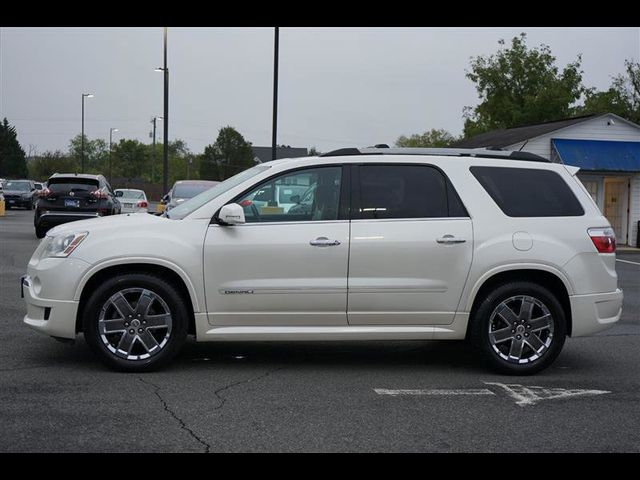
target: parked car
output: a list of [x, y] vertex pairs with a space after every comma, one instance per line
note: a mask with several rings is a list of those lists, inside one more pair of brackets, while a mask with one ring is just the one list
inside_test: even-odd
[[[24, 323], [48, 335], [73, 340], [80, 332], [97, 355], [110, 367], [127, 371], [143, 371], [161, 367], [177, 354], [189, 333], [198, 341], [335, 340], [471, 340], [489, 365], [506, 374], [530, 375], [550, 365], [560, 353], [567, 336], [588, 336], [612, 326], [621, 317], [623, 294], [616, 279], [615, 233], [575, 174], [580, 169], [552, 162], [530, 153], [486, 150], [368, 148], [339, 150], [315, 157], [278, 160], [256, 165], [169, 211], [164, 217], [138, 214], [77, 222], [52, 229], [34, 252], [21, 283], [28, 308]], [[256, 192], [286, 184], [308, 184], [307, 208], [263, 211], [252, 203]]]
[[64, 223], [87, 219], [119, 214], [121, 210], [120, 204], [106, 178], [101, 175], [79, 174], [62, 174], [56, 173], [48, 179], [46, 188], [40, 192], [38, 203], [34, 218], [35, 233], [38, 238], [43, 238], [48, 230], [53, 227]]
[[5, 198], [5, 205], [7, 209], [11, 209], [13, 207], [19, 207], [31, 210], [35, 207], [37, 200], [37, 192], [33, 181], [29, 180], [5, 180], [3, 184], [3, 194]]
[[115, 189], [115, 193], [121, 205], [121, 213], [148, 213], [148, 201], [145, 193], [143, 190], [135, 189]]
[[179, 181], [176, 181], [169, 192], [163, 197], [162, 201], [166, 206], [165, 212], [179, 205], [183, 202], [190, 199], [220, 183], [216, 181], [198, 180], [183, 180]]

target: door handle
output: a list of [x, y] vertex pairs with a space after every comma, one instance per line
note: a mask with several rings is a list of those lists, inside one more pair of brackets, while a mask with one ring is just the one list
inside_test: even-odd
[[341, 242], [337, 240], [330, 240], [326, 237], [319, 237], [314, 240], [312, 240], [309, 242], [311, 246], [320, 246], [318, 247], [335, 246], [340, 245]]
[[454, 244], [465, 243], [466, 241], [465, 239], [457, 238], [452, 235], [444, 235], [443, 237], [436, 239], [436, 242], [440, 244]]

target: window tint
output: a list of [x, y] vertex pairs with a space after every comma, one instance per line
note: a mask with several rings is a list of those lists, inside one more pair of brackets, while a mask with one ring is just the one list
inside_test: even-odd
[[359, 167], [360, 189], [360, 217], [369, 219], [374, 218], [423, 218], [448, 217], [447, 187], [444, 175], [433, 167], [414, 165], [366, 165]]
[[237, 201], [243, 207], [247, 223], [263, 222], [335, 220], [338, 218], [342, 173], [342, 167], [326, 167], [301, 170], [274, 178], [254, 189]]
[[472, 173], [505, 214], [512, 217], [580, 216], [584, 214], [583, 208], [569, 187], [558, 173], [548, 170], [500, 167], [476, 167], [470, 167]]
[[49, 179], [48, 184], [48, 188], [52, 191], [58, 193], [66, 193], [72, 190], [77, 191], [89, 191], [89, 192], [97, 190], [99, 186], [99, 181], [96, 179], [72, 177], [64, 178], [66, 177], [57, 177]]

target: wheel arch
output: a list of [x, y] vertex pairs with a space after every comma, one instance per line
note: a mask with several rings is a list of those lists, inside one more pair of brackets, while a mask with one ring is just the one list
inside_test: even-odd
[[95, 286], [99, 284], [106, 279], [120, 274], [133, 273], [146, 273], [158, 276], [170, 283], [176, 288], [186, 304], [189, 317], [188, 333], [195, 334], [195, 312], [199, 311], [197, 298], [195, 290], [184, 271], [176, 267], [163, 264], [141, 261], [137, 260], [123, 263], [107, 264], [94, 268], [85, 275], [77, 288], [75, 298], [79, 303], [76, 318], [76, 333], [82, 332], [82, 317], [86, 303]]
[[528, 266], [527, 267], [511, 268], [489, 273], [479, 280], [474, 286], [467, 305], [467, 311], [469, 311], [469, 322], [467, 326], [467, 338], [469, 334], [469, 327], [473, 321], [474, 315], [479, 305], [488, 292], [505, 283], [516, 281], [526, 281], [535, 283], [550, 290], [557, 297], [563, 308], [567, 322], [567, 334], [570, 336], [572, 332], [572, 317], [570, 300], [569, 295], [573, 292], [572, 287], [567, 278], [559, 272], [549, 268], [532, 267]]

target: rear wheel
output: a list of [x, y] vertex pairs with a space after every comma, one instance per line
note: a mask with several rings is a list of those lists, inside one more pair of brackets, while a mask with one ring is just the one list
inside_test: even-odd
[[83, 325], [85, 340], [106, 365], [116, 370], [138, 372], [156, 369], [167, 363], [177, 354], [184, 343], [187, 335], [188, 315], [184, 302], [175, 287], [156, 276], [143, 273], [121, 274], [106, 281], [96, 289], [89, 299], [83, 313]]
[[471, 338], [491, 366], [501, 372], [516, 375], [527, 375], [535, 373], [549, 366], [558, 356], [563, 346], [566, 335], [566, 321], [564, 311], [557, 298], [549, 290], [535, 283], [521, 281], [500, 285], [484, 298], [474, 314], [470, 332]]

